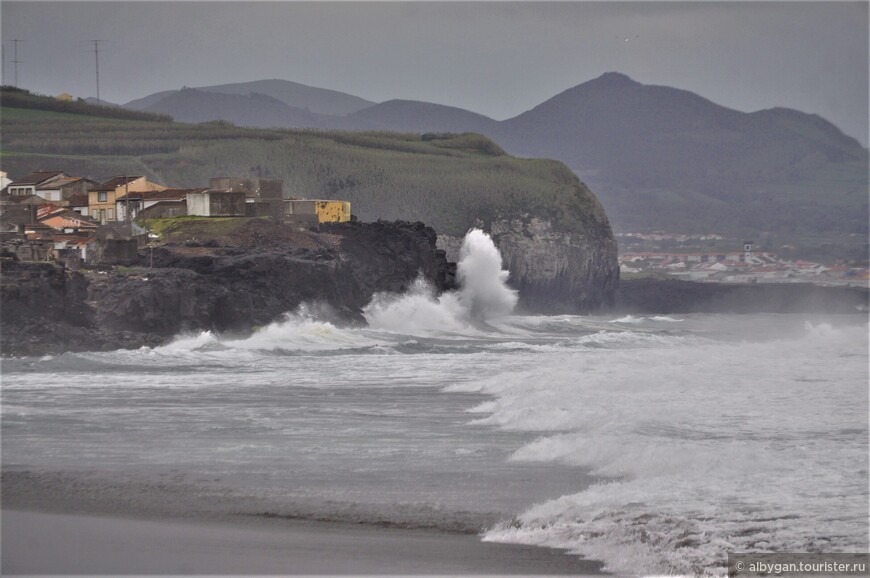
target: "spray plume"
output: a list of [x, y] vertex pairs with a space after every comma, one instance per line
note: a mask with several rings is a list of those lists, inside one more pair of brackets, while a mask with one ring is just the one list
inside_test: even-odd
[[467, 329], [471, 323], [508, 315], [513, 311], [518, 299], [517, 292], [505, 285], [510, 273], [502, 268], [501, 256], [490, 237], [481, 230], [474, 229], [467, 233], [461, 246], [457, 274], [460, 287], [458, 291], [436, 296], [423, 279], [418, 279], [408, 293], [401, 295], [379, 293], [364, 310], [364, 314], [371, 328], [414, 334], [423, 331], [456, 331]]

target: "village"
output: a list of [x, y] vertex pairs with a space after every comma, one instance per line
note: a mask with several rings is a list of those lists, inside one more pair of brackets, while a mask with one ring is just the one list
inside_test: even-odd
[[126, 264], [135, 261], [139, 250], [153, 240], [153, 235], [140, 224], [151, 219], [183, 217], [224, 217], [228, 218], [265, 217], [309, 227], [328, 222], [345, 222], [351, 220], [350, 202], [338, 200], [284, 198], [283, 181], [275, 179], [222, 177], [211, 178], [207, 188], [171, 188], [140, 175], [113, 176], [101, 182], [55, 170], [41, 170], [13, 180], [4, 172], [0, 172], [0, 255], [12, 255], [23, 261], [56, 261], [72, 268], [88, 265]]
[[[154, 219], [185, 217], [265, 217], [309, 227], [328, 222], [345, 222], [351, 219], [351, 203], [341, 200], [284, 198], [283, 181], [277, 179], [222, 177], [211, 178], [206, 188], [173, 188], [139, 175], [118, 175], [99, 181], [69, 174], [61, 170], [40, 170], [14, 180], [0, 170], [0, 255], [13, 255], [22, 261], [59, 261], [70, 267], [123, 264], [135, 261], [139, 250], [155, 239], [141, 223]], [[820, 285], [870, 287], [868, 268], [839, 263], [827, 264], [798, 259], [790, 260], [780, 258], [773, 252], [756, 249], [754, 241], [746, 241], [732, 250], [681, 251], [677, 250], [621, 250], [618, 259], [622, 278], [650, 275], [662, 275], [690, 281], [717, 283], [811, 283]], [[631, 235], [645, 240], [670, 242], [715, 241], [721, 247], [723, 238], [717, 235], [693, 237], [651, 233]]]
[[774, 252], [757, 250], [753, 241], [744, 241], [742, 250], [693, 252], [666, 251], [620, 252], [618, 258], [622, 277], [645, 275], [664, 275], [683, 280], [713, 283], [807, 283], [830, 286], [870, 287], [870, 273], [866, 267], [856, 267], [843, 264], [824, 264], [799, 259], [791, 260], [781, 259]]

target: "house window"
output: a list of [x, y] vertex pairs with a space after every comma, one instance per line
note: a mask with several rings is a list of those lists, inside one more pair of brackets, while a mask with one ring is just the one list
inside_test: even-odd
[[98, 220], [99, 218], [99, 211], [98, 209], [94, 209], [92, 212], [92, 217], [94, 220]]
[[106, 202], [107, 200], [107, 192], [103, 191], [104, 192], [98, 192], [98, 202]]
[[108, 220], [111, 221], [115, 220], [114, 215], [114, 209], [110, 208], [108, 210]]

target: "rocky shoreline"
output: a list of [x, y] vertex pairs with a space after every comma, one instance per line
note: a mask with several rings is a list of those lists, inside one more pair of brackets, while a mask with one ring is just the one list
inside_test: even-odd
[[[318, 318], [346, 324], [364, 324], [362, 310], [377, 292], [404, 292], [421, 274], [438, 293], [456, 288], [456, 264], [448, 261], [445, 251], [436, 247], [436, 232], [422, 223], [392, 222], [329, 224], [311, 232], [261, 220], [219, 238], [198, 235], [195, 230], [188, 235], [140, 252], [139, 262], [126, 267], [72, 270], [58, 264], [19, 261], [13, 257], [2, 257], [0, 343], [3, 356], [36, 356], [72, 351], [101, 351], [163, 345], [180, 334], [210, 331], [226, 335], [245, 336], [306, 304], [315, 308]], [[564, 259], [551, 269], [562, 273], [547, 277], [531, 267], [539, 264], [531, 257], [518, 261], [526, 252], [503, 241], [512, 273], [511, 284], [520, 291], [520, 312], [549, 314], [606, 312], [635, 314], [662, 313], [866, 313], [869, 293], [865, 288], [832, 288], [803, 284], [726, 285], [655, 279], [624, 280], [617, 286], [615, 275], [592, 259], [578, 264]]]
[[96, 351], [162, 345], [181, 333], [207, 331], [242, 335], [273, 322], [305, 303], [317, 307], [319, 317], [347, 323], [363, 323], [362, 310], [376, 292], [403, 292], [422, 274], [438, 292], [455, 288], [455, 267], [435, 245], [435, 231], [421, 223], [343, 223], [322, 226], [318, 232], [299, 230], [261, 220], [225, 239], [193, 239], [178, 243], [166, 243], [140, 253], [139, 263], [126, 267], [74, 271], [52, 263], [30, 263], [4, 257], [2, 264], [2, 328], [0, 340], [3, 355], [41, 355], [72, 351]]

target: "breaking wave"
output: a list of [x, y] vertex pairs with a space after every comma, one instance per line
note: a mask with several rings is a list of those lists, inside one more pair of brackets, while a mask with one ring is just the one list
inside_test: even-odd
[[460, 251], [460, 258], [457, 268], [458, 291], [450, 292], [437, 296], [422, 278], [417, 280], [409, 292], [401, 295], [386, 293], [377, 294], [363, 311], [370, 328], [409, 334], [467, 331], [482, 322], [503, 317], [511, 314], [518, 300], [517, 292], [506, 285], [510, 273], [502, 268], [502, 258], [490, 237], [478, 229], [473, 229], [465, 236]]
[[802, 336], [760, 343], [726, 343], [658, 335], [658, 344], [641, 333], [615, 334], [616, 339], [635, 339], [647, 346], [629, 348], [609, 346], [593, 355], [580, 350], [561, 357], [558, 365], [498, 375], [481, 382], [447, 387], [452, 391], [476, 391], [493, 397], [471, 409], [474, 424], [545, 434], [514, 451], [511, 461], [582, 466], [602, 480], [584, 491], [539, 504], [488, 531], [484, 540], [522, 543], [563, 548], [606, 562], [606, 570], [619, 573], [724, 574], [728, 551], [828, 552], [867, 551], [866, 511], [868, 502], [867, 329], [808, 324]]
[[[234, 360], [253, 359], [258, 355], [271, 352], [275, 354], [348, 352], [369, 351], [376, 353], [410, 351], [416, 353], [426, 352], [414, 338], [433, 335], [477, 338], [489, 336], [496, 329], [484, 323], [504, 318], [512, 312], [517, 300], [517, 293], [506, 285], [509, 272], [501, 269], [501, 255], [488, 235], [476, 229], [469, 232], [463, 241], [457, 271], [459, 290], [437, 295], [423, 277], [418, 278], [407, 293], [378, 293], [363, 310], [369, 327], [343, 327], [327, 320], [335, 317], [326, 304], [306, 303], [280, 320], [258, 329], [251, 335], [236, 338], [207, 331], [178, 337], [168, 344], [152, 348], [145, 347], [135, 352], [118, 352], [110, 356], [105, 354], [78, 354], [78, 359], [89, 358], [98, 363], [121, 364], [141, 361], [143, 357], [171, 357], [177, 362], [189, 361], [192, 365], [225, 360], [230, 350]], [[443, 345], [456, 350], [457, 346]]]

